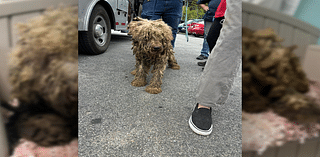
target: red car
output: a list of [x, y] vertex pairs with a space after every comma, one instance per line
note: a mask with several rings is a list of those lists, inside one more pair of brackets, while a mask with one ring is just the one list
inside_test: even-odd
[[202, 21], [203, 22], [196, 23], [192, 23], [190, 27], [188, 27], [188, 32], [189, 34], [193, 34], [195, 36], [203, 36], [204, 34], [204, 22]]

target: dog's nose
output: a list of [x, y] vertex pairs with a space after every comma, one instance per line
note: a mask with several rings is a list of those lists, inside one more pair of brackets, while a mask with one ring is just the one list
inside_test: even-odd
[[154, 47], [154, 50], [159, 50], [161, 48], [159, 47]]

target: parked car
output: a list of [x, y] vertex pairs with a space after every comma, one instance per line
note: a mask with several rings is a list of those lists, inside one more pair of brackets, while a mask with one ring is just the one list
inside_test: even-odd
[[203, 19], [191, 19], [193, 20], [189, 20], [185, 23], [182, 23], [178, 25], [178, 32], [181, 32], [185, 33], [186, 31], [186, 27], [188, 30], [189, 27], [194, 25], [195, 24], [199, 22], [204, 21]]
[[187, 26], [192, 26], [197, 23], [204, 21], [203, 19], [193, 19], [188, 21], [187, 22]]
[[192, 34], [197, 37], [198, 36], [203, 36], [204, 34], [204, 21], [202, 21], [198, 23], [195, 23], [191, 26], [188, 28], [188, 33], [191, 34]]
[[180, 23], [178, 26], [178, 34], [180, 32], [185, 33], [186, 31], [186, 27], [185, 23]]

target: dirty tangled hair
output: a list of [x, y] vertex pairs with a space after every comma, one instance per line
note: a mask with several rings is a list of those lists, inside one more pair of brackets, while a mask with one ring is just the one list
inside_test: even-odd
[[[139, 21], [133, 21], [128, 25], [128, 29], [129, 29], [128, 35], [132, 35], [133, 54], [137, 56], [138, 58], [143, 57], [143, 54], [149, 56], [151, 60], [157, 58], [161, 55], [169, 56], [170, 53], [173, 53], [172, 49], [173, 49], [171, 42], [173, 39], [171, 27], [169, 26], [163, 21], [161, 19], [152, 21], [153, 20], [149, 20], [138, 18], [136, 19]], [[163, 51], [160, 52], [162, 53], [149, 53], [152, 51], [150, 47], [153, 43], [151, 43], [156, 41], [159, 41], [163, 48]]]
[[14, 49], [10, 57], [9, 68], [9, 79], [12, 86], [12, 97], [18, 99], [22, 102], [28, 104], [37, 104], [41, 100], [66, 116], [72, 116], [77, 114], [78, 92], [78, 33], [77, 29], [78, 23], [77, 15], [78, 11], [78, 7], [69, 7], [65, 8], [61, 7], [55, 10], [47, 10], [43, 15], [33, 19], [27, 23], [18, 25], [20, 39]]
[[149, 85], [145, 89], [148, 93], [155, 94], [162, 92], [161, 87], [163, 74], [169, 59], [170, 60], [174, 60], [173, 49], [171, 42], [173, 40], [172, 31], [170, 27], [164, 22], [161, 19], [157, 20], [149, 20], [138, 18], [137, 17], [136, 21], [132, 21], [128, 26], [129, 31], [128, 34], [132, 36], [133, 54], [135, 55], [136, 63], [136, 69], [130, 73], [135, 75], [135, 79], [131, 83], [131, 85], [139, 87], [147, 84], [146, 80], [146, 76], [149, 71], [151, 66], [153, 65], [153, 71], [152, 69], [153, 76], [151, 80]]

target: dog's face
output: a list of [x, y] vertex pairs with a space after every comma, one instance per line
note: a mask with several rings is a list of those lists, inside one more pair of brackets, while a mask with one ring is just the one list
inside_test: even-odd
[[129, 35], [132, 35], [133, 45], [135, 47], [137, 47], [145, 53], [151, 55], [163, 54], [163, 53], [165, 49], [169, 49], [173, 46], [171, 46], [171, 41], [173, 38], [171, 28], [161, 20], [158, 20], [152, 21], [140, 19], [142, 21], [133, 21], [129, 24], [128, 29], [129, 27]]
[[163, 52], [163, 45], [165, 42], [166, 41], [162, 38], [161, 37], [159, 38], [158, 39], [152, 36], [149, 38], [145, 38], [142, 42], [144, 46], [145, 44], [145, 47], [147, 51], [148, 52], [152, 55], [155, 55], [160, 53]]

